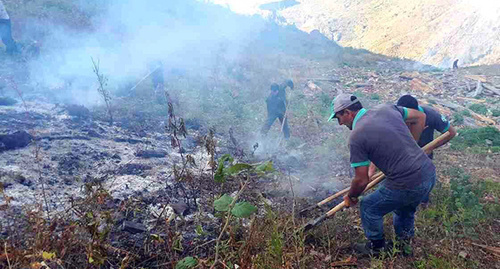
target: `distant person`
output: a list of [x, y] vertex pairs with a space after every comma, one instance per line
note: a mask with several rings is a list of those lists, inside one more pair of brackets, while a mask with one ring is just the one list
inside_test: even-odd
[[2, 40], [6, 47], [6, 52], [9, 54], [13, 54], [17, 52], [18, 51], [16, 43], [12, 37], [11, 28], [11, 22], [10, 18], [2, 1], [3, 0], [0, 0], [0, 36]]
[[290, 137], [290, 132], [286, 116], [287, 103], [286, 96], [286, 88], [290, 87], [292, 90], [294, 86], [292, 80], [288, 79], [283, 84], [279, 85], [274, 82], [271, 86], [271, 93], [266, 100], [267, 108], [267, 119], [261, 131], [263, 135], [266, 135], [269, 130], [277, 117], [281, 123], [280, 128], [281, 131], [281, 126], [283, 126], [283, 133], [286, 140]]
[[453, 63], [453, 68], [454, 70], [458, 69], [458, 61], [460, 60], [456, 59]]
[[[425, 127], [418, 141], [418, 146], [423, 147], [429, 143], [434, 140], [434, 132], [435, 130], [441, 133], [450, 132], [446, 139], [442, 140], [441, 142], [430, 148], [425, 151], [425, 152], [432, 161], [433, 157], [433, 150], [449, 142], [457, 133], [455, 129], [446, 118], [435, 110], [428, 106], [419, 106], [417, 99], [410, 95], [401, 96], [397, 102], [397, 106], [418, 110], [426, 115]], [[426, 207], [429, 201], [429, 196], [427, 195], [422, 202], [423, 206]]]

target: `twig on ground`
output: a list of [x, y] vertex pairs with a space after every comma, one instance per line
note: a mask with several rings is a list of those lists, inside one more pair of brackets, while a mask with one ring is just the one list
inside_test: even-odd
[[10, 269], [12, 268], [10, 263], [9, 256], [7, 252], [7, 242], [4, 242], [4, 248], [5, 254], [9, 269]]

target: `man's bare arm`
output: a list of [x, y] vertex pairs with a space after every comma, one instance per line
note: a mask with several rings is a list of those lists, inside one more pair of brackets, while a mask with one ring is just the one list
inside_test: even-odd
[[369, 167], [367, 166], [361, 166], [355, 168], [355, 176], [351, 184], [351, 187], [349, 193], [349, 197], [356, 198], [361, 195], [364, 190], [368, 184], [369, 182], [368, 171]]
[[456, 136], [457, 133], [455, 128], [454, 127], [450, 125], [448, 129], [448, 133], [447, 137], [435, 145], [436, 146], [430, 147], [424, 152], [427, 154], [428, 154], [432, 153], [434, 149], [438, 148], [447, 143]]
[[369, 178], [373, 178], [371, 177], [376, 173], [377, 167], [372, 163], [374, 162], [371, 162], [369, 167], [368, 174]]

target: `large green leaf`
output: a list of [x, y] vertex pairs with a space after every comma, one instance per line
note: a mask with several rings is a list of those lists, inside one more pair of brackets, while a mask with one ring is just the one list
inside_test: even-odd
[[259, 165], [254, 169], [259, 172], [271, 172], [275, 171], [273, 166], [273, 162], [272, 161], [268, 161]]
[[257, 210], [257, 207], [256, 207], [251, 204], [247, 202], [240, 202], [236, 204], [235, 205], [231, 211], [232, 215], [239, 218], [244, 218], [248, 217]]
[[249, 164], [243, 163], [237, 163], [230, 167], [225, 170], [226, 173], [230, 175], [234, 175], [239, 173], [240, 172], [244, 170], [253, 168], [253, 166]]
[[187, 269], [194, 268], [197, 264], [197, 260], [194, 258], [190, 256], [188, 256], [183, 259], [176, 264], [175, 269]]
[[227, 212], [229, 209], [229, 205], [233, 202], [233, 198], [230, 196], [226, 194], [225, 194], [218, 199], [214, 201], [214, 207], [216, 211]]
[[216, 171], [214, 175], [214, 181], [218, 183], [223, 183], [227, 180], [225, 180], [224, 163], [222, 162], [220, 162], [217, 170]]

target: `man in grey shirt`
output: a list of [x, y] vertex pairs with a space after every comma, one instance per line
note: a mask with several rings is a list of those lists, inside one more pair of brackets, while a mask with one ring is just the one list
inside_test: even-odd
[[6, 46], [6, 50], [8, 54], [12, 54], [18, 51], [17, 48], [16, 42], [13, 40], [11, 32], [11, 22], [10, 18], [2, 1], [3, 0], [0, 0], [0, 37], [5, 45]]
[[[383, 227], [383, 216], [393, 211], [394, 219], [393, 221], [396, 235], [399, 240], [409, 246], [409, 240], [414, 236], [414, 215], [418, 206], [424, 197], [431, 191], [435, 181], [435, 167], [416, 142], [419, 138], [425, 123], [425, 114], [415, 110], [393, 105], [380, 105], [368, 110], [364, 109], [357, 97], [349, 94], [339, 94], [332, 103], [330, 120], [336, 117], [340, 125], [346, 125], [352, 132], [349, 138], [349, 145], [351, 166], [355, 168], [355, 176], [352, 182], [349, 194], [344, 197], [347, 206], [355, 205], [369, 181], [368, 170], [371, 161], [386, 175], [386, 179], [376, 191], [364, 197], [360, 203], [360, 209], [362, 224], [366, 236], [370, 241], [365, 244], [357, 244], [354, 249], [363, 254], [376, 255], [385, 248], [385, 241]], [[405, 122], [413, 123], [415, 125], [411, 133]]]

